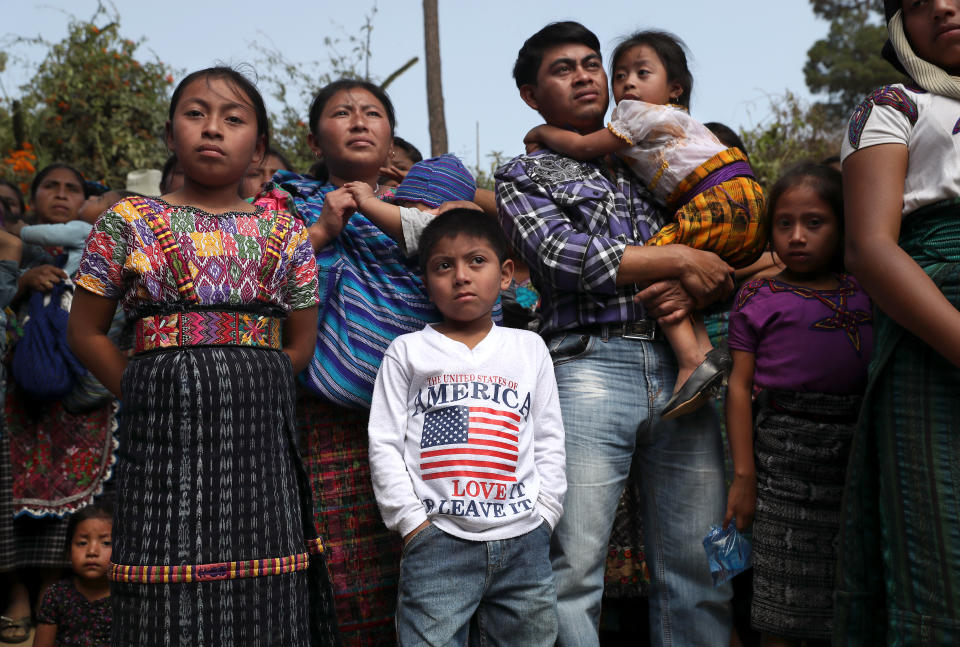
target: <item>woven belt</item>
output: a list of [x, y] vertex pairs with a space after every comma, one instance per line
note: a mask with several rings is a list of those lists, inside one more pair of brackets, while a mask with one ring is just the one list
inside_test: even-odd
[[310, 554], [321, 554], [324, 550], [321, 538], [308, 540], [308, 552], [301, 553], [285, 557], [194, 565], [162, 566], [140, 566], [111, 564], [108, 579], [115, 582], [155, 584], [200, 582], [276, 575], [308, 569]]
[[159, 349], [189, 346], [234, 345], [281, 349], [282, 319], [273, 317], [234, 311], [190, 311], [143, 317], [135, 322], [135, 333], [134, 352], [140, 352]]
[[593, 324], [579, 327], [570, 332], [586, 334], [600, 337], [605, 340], [611, 337], [622, 337], [626, 339], [651, 341], [661, 339], [662, 335], [654, 319], [642, 319], [632, 322], [608, 324]]

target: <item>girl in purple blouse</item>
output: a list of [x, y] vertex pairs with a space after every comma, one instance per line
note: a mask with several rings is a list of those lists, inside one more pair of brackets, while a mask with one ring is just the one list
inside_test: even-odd
[[733, 519], [741, 531], [753, 523], [754, 555], [754, 598], [751, 613], [753, 626], [764, 634], [764, 644], [791, 645], [802, 641], [828, 641], [832, 632], [834, 579], [841, 496], [853, 427], [858, 414], [873, 342], [871, 304], [856, 279], [842, 271], [843, 210], [840, 173], [824, 165], [804, 164], [790, 170], [773, 186], [768, 204], [773, 249], [786, 267], [778, 276], [750, 281], [742, 287], [730, 316], [729, 339], [733, 362], [727, 398], [727, 425], [735, 473], [729, 494], [725, 525]]

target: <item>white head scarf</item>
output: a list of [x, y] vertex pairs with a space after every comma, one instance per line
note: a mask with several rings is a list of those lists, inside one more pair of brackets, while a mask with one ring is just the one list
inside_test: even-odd
[[888, 23], [888, 33], [890, 42], [900, 62], [910, 77], [922, 88], [930, 92], [960, 100], [960, 77], [951, 75], [941, 68], [917, 56], [910, 45], [904, 30], [901, 10], [897, 10], [890, 19]]

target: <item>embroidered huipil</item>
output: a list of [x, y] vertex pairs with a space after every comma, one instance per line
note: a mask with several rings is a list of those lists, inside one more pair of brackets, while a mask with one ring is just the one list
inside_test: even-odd
[[[257, 302], [260, 291], [260, 270], [266, 245], [275, 221], [275, 212], [286, 209], [286, 196], [278, 192], [265, 195], [256, 201], [254, 213], [210, 214], [194, 207], [169, 205], [161, 200], [156, 200], [194, 280], [194, 290], [201, 305], [241, 306]], [[102, 214], [88, 238], [77, 281], [78, 285], [96, 294], [118, 300], [129, 315], [155, 310], [165, 304], [176, 304], [180, 299], [169, 263], [155, 234], [132, 203], [124, 199]], [[305, 229], [294, 219], [292, 227], [282, 242], [281, 262], [275, 265], [273, 275], [265, 279], [267, 304], [287, 311], [312, 307], [317, 301], [315, 262]]]
[[643, 307], [633, 300], [642, 285], [616, 286], [616, 280], [624, 250], [629, 245], [641, 245], [664, 224], [663, 216], [653, 204], [650, 195], [624, 165], [615, 164], [613, 181], [607, 178], [598, 164], [573, 160], [548, 150], [517, 157], [500, 167], [495, 174], [497, 200], [501, 223], [509, 239], [529, 266], [543, 298], [541, 335], [595, 323], [625, 323], [643, 318]]

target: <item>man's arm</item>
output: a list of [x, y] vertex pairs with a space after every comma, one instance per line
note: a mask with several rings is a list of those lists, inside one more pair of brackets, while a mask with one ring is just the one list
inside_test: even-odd
[[[628, 246], [621, 261], [617, 279], [618, 285], [634, 283], [644, 285], [673, 280], [677, 280], [699, 309], [721, 298], [733, 288], [732, 272], [733, 268], [715, 254], [679, 244], [660, 246]], [[659, 296], [670, 287], [649, 285], [651, 289], [644, 290], [638, 297], [645, 302]]]
[[[528, 265], [540, 268], [542, 277], [559, 290], [613, 295], [619, 286], [634, 284], [645, 286], [673, 279], [678, 281], [691, 299], [689, 303], [701, 307], [714, 301], [732, 288], [731, 267], [714, 254], [679, 245], [657, 247], [626, 244], [615, 239], [581, 230], [544, 190], [524, 173], [517, 161], [497, 172], [497, 196], [501, 223], [510, 240]], [[653, 300], [665, 293], [676, 296], [678, 287], [672, 283], [657, 287], [643, 298]]]

